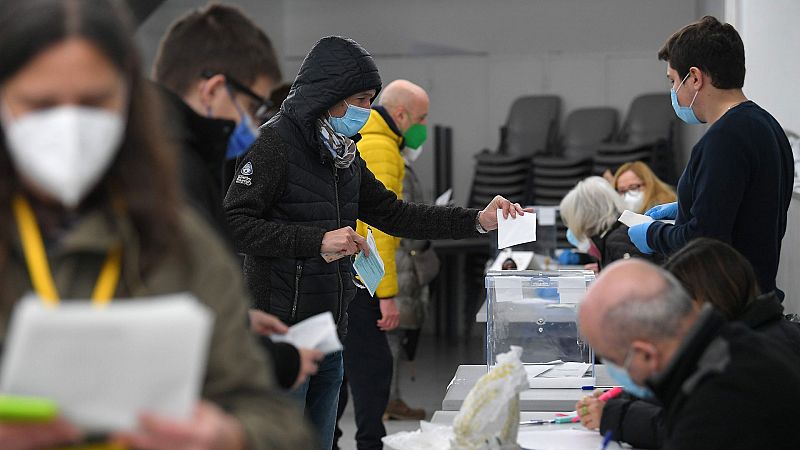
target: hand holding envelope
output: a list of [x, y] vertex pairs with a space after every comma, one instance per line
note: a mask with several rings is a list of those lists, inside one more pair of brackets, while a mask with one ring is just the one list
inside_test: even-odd
[[498, 249], [502, 249], [516, 245], [529, 242], [536, 241], [536, 228], [537, 224], [536, 213], [527, 213], [523, 215], [519, 214], [515, 218], [510, 215], [506, 218], [503, 217], [503, 210], [497, 209], [498, 235]]

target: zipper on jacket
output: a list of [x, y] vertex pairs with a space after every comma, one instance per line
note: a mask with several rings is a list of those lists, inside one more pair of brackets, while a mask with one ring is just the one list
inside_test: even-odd
[[293, 324], [296, 319], [297, 311], [299, 296], [299, 286], [303, 268], [302, 264], [298, 262], [296, 265], [294, 292], [293, 302], [292, 307], [290, 320]]
[[[339, 196], [339, 181], [338, 168], [333, 164], [334, 185], [336, 206], [337, 222], [337, 229], [341, 227], [341, 220]], [[338, 297], [336, 319], [336, 323], [339, 324], [342, 316], [343, 298], [343, 282], [340, 267], [337, 267], [339, 293]]]

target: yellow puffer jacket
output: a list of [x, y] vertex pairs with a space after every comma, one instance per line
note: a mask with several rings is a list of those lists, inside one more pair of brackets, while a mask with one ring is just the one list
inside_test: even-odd
[[[402, 136], [396, 134], [378, 111], [372, 110], [368, 121], [360, 132], [362, 138], [357, 145], [361, 156], [368, 168], [385, 187], [395, 193], [401, 199], [405, 170], [404, 161], [399, 150]], [[385, 276], [377, 288], [376, 296], [380, 298], [392, 298], [397, 294], [398, 290], [395, 254], [401, 239], [389, 235], [373, 227], [372, 230], [378, 250], [385, 266]], [[364, 237], [367, 233], [367, 224], [357, 221], [357, 232]]]

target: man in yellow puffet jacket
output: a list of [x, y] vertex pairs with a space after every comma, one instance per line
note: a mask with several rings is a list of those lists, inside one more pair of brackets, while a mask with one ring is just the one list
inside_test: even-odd
[[[382, 449], [381, 437], [386, 434], [382, 419], [389, 398], [392, 373], [392, 357], [385, 333], [399, 326], [399, 313], [393, 298], [398, 292], [395, 253], [401, 240], [372, 227], [377, 247], [385, 267], [385, 274], [373, 298], [366, 289], [359, 289], [355, 298], [348, 307], [348, 332], [344, 344], [345, 377], [352, 393], [357, 430], [356, 439], [358, 449]], [[369, 169], [387, 188], [401, 198], [405, 167], [402, 151], [417, 151], [426, 137], [425, 125], [429, 106], [428, 95], [422, 88], [406, 80], [397, 80], [387, 85], [372, 110], [368, 121], [360, 132], [362, 137], [357, 146], [361, 156]], [[343, 411], [347, 400], [346, 386], [343, 382], [339, 410]], [[367, 234], [367, 225], [359, 220], [356, 231], [363, 236]], [[341, 434], [337, 428], [337, 438]]]

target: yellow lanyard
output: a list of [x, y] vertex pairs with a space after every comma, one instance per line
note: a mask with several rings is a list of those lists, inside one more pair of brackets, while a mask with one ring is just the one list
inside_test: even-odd
[[[54, 307], [58, 305], [60, 300], [47, 258], [41, 234], [34, 214], [27, 200], [21, 195], [16, 195], [12, 202], [15, 217], [21, 238], [26, 262], [34, 289], [48, 307]], [[101, 270], [91, 298], [94, 307], [102, 307], [108, 304], [112, 299], [117, 287], [121, 271], [122, 249], [121, 245], [116, 245], [110, 250]]]

